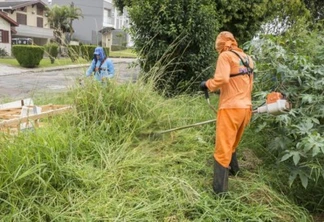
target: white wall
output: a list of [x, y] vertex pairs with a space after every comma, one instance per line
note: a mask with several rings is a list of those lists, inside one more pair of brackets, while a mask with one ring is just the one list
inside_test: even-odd
[[0, 48], [4, 48], [8, 53], [10, 57], [11, 54], [11, 28], [10, 23], [5, 20], [4, 19], [0, 17], [0, 28], [1, 30], [5, 30], [9, 31], [9, 43], [0, 43]]

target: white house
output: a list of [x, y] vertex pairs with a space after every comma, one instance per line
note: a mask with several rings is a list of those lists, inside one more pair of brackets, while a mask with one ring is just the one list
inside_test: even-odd
[[0, 10], [13, 20], [20, 25], [16, 28], [17, 33], [13, 33], [12, 37], [19, 38], [31, 38], [34, 44], [43, 45], [47, 43], [50, 39], [54, 37], [53, 33], [53, 29], [50, 28], [48, 22], [45, 11], [46, 7], [46, 3], [41, 0], [28, 0], [24, 1], [14, 0], [0, 0]]
[[7, 51], [8, 55], [11, 55], [11, 39], [12, 33], [16, 33], [15, 27], [19, 26], [17, 25], [19, 24], [5, 14], [7, 13], [5, 13], [0, 11], [0, 48], [1, 48]]

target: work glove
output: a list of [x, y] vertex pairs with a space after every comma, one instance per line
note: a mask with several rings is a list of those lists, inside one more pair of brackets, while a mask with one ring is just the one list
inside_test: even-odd
[[206, 85], [206, 81], [202, 81], [200, 84], [200, 90], [205, 91], [209, 90], [208, 89], [208, 87]]

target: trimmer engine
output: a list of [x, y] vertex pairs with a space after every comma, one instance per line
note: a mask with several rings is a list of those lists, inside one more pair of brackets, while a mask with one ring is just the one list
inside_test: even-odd
[[278, 115], [287, 113], [291, 108], [292, 107], [290, 103], [288, 102], [283, 94], [279, 92], [271, 92], [271, 93], [267, 95], [266, 104], [262, 106], [259, 107], [252, 112], [255, 113], [268, 113], [274, 115]]

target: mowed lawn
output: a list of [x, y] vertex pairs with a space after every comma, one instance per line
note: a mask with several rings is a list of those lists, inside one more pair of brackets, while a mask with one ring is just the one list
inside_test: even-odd
[[126, 50], [115, 51], [111, 51], [109, 56], [111, 57], [132, 58], [136, 58], [137, 56], [133, 49], [124, 49]]
[[[70, 58], [62, 58], [56, 59], [54, 63], [52, 64], [49, 58], [43, 58], [40, 62], [38, 68], [52, 67], [65, 65], [80, 64], [84, 64], [88, 63], [88, 61], [84, 59], [80, 58], [77, 61], [73, 62], [72, 62]], [[11, 66], [20, 67], [19, 63], [18, 62], [15, 58], [1, 58], [0, 60], [0, 64], [10, 65]]]

